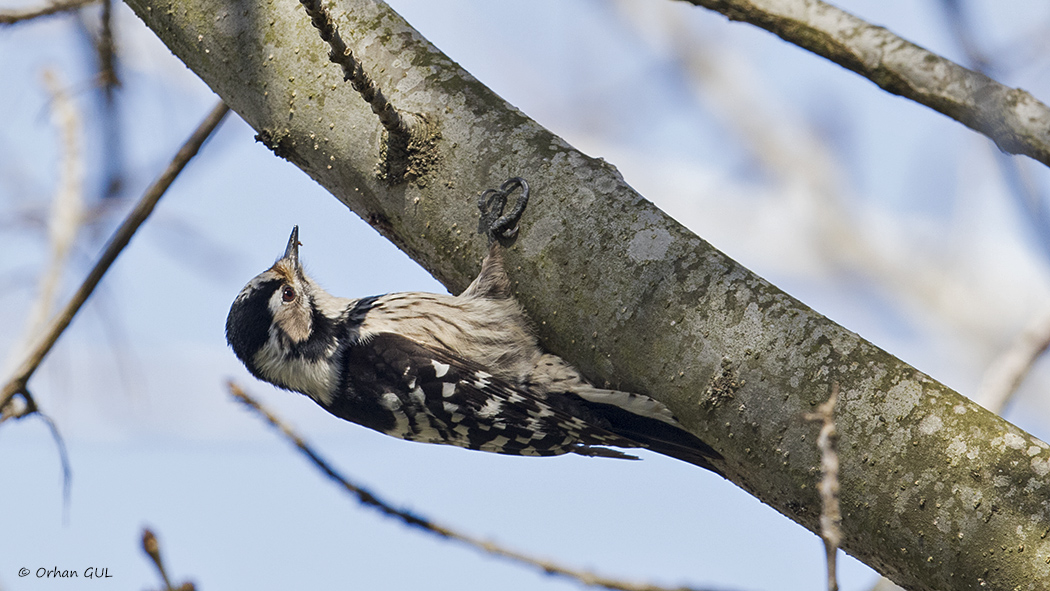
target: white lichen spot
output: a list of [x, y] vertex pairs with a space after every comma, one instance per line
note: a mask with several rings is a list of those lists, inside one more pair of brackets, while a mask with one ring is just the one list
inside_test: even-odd
[[918, 427], [920, 434], [925, 435], [930, 435], [940, 430], [943, 425], [942, 419], [937, 415], [929, 415], [921, 421]]
[[1033, 470], [1038, 476], [1043, 477], [1050, 473], [1050, 459], [1040, 458], [1036, 457], [1031, 459], [1031, 466]]
[[660, 260], [664, 258], [671, 243], [672, 238], [669, 232], [661, 228], [654, 229], [644, 229], [637, 232], [628, 246], [627, 255], [636, 262], [641, 262], [655, 260]]
[[1040, 447], [1039, 446], [1035, 446], [1033, 445], [1028, 448], [1027, 452], [1029, 456], [1033, 456], [1037, 455], [1042, 451]]
[[1012, 433], [1008, 433], [1004, 435], [1003, 440], [1006, 446], [1013, 449], [1019, 450], [1024, 448], [1025, 444], [1024, 439], [1020, 436], [1016, 434]]
[[893, 422], [902, 419], [910, 414], [921, 401], [921, 385], [914, 382], [908, 381], [896, 385], [887, 392], [885, 401], [883, 405], [883, 415], [888, 421]]
[[954, 406], [953, 410], [955, 414], [965, 414], [967, 411], [966, 405], [959, 404], [955, 406]]
[[1032, 443], [1044, 449], [1050, 449], [1050, 445], [1043, 441], [1032, 436], [1031, 441]]
[[1010, 477], [1003, 475], [999, 475], [992, 478], [993, 486], [997, 487], [1002, 488], [1010, 486]]
[[946, 449], [946, 453], [953, 463], [960, 461], [967, 451], [967, 447], [964, 441], [960, 437], [955, 437]]

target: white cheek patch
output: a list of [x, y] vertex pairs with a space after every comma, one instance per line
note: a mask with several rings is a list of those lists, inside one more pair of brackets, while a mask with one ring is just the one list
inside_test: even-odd
[[312, 328], [312, 317], [310, 308], [306, 300], [301, 294], [292, 302], [283, 302], [283, 289], [277, 289], [270, 298], [268, 305], [274, 319], [274, 324], [279, 328], [295, 343], [303, 342], [309, 338]]

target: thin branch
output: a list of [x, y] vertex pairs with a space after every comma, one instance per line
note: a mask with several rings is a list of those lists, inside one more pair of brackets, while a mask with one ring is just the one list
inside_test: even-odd
[[743, 21], [767, 30], [787, 41], [828, 59], [867, 78], [885, 90], [927, 106], [989, 137], [1003, 152], [1026, 155], [1050, 167], [1050, 108], [1023, 90], [1010, 88], [903, 39], [884, 28], [872, 25], [853, 15], [818, 0], [685, 0], [691, 3], [722, 13], [731, 20]]
[[828, 399], [818, 407], [817, 411], [806, 415], [807, 420], [818, 421], [822, 423], [817, 442], [818, 447], [821, 452], [821, 463], [822, 479], [818, 486], [822, 502], [821, 533], [825, 548], [827, 563], [827, 591], [838, 591], [838, 584], [836, 571], [837, 551], [841, 543], [841, 514], [839, 502], [839, 459], [836, 449], [838, 437], [834, 420], [834, 410], [839, 394], [839, 383], [832, 384], [832, 390]]
[[72, 469], [64, 439], [61, 435], [54, 421], [47, 415], [37, 410], [35, 413], [47, 426], [58, 451], [60, 463], [62, 469], [63, 485], [63, 520], [68, 525], [71, 496]]
[[102, 0], [102, 9], [99, 36], [97, 42], [97, 49], [99, 62], [100, 78], [108, 100], [112, 100], [112, 91], [119, 86], [120, 82], [115, 69], [115, 45], [113, 37], [113, 27], [112, 0]]
[[344, 42], [329, 12], [320, 0], [300, 0], [312, 22], [313, 26], [318, 30], [321, 38], [330, 45], [329, 60], [341, 66], [345, 81], [349, 81], [353, 87], [371, 107], [373, 112], [378, 116], [383, 126], [389, 133], [407, 138], [411, 135], [409, 118], [405, 117], [390, 103], [381, 90], [364, 70], [359, 60], [355, 59], [351, 49]]
[[[571, 569], [555, 563], [535, 558], [468, 535], [438, 524], [429, 519], [395, 507], [366, 489], [351, 482], [339, 473], [286, 424], [251, 397], [231, 380], [227, 385], [232, 396], [263, 418], [272, 426], [277, 429], [329, 478], [341, 486], [365, 505], [404, 523], [440, 537], [463, 543], [477, 550], [538, 569], [547, 574], [567, 577], [585, 585], [621, 591], [672, 591], [667, 588], [649, 584], [626, 582], [605, 577], [590, 572]], [[681, 587], [673, 591], [690, 591], [691, 588]]]
[[[12, 350], [17, 351], [27, 349], [50, 315], [55, 295], [83, 220], [83, 166], [81, 146], [82, 127], [80, 115], [54, 71], [44, 70], [44, 83], [51, 96], [52, 118], [60, 133], [62, 149], [62, 161], [58, 174], [58, 186], [51, 205], [51, 213], [48, 219], [48, 239], [51, 251], [51, 260], [39, 279], [38, 296], [29, 314], [24, 336]], [[56, 445], [62, 470], [63, 488], [63, 520], [68, 523], [71, 494], [72, 472], [65, 443], [54, 421], [37, 409], [31, 396], [26, 390], [22, 397], [22, 405], [13, 404], [0, 408], [0, 423], [35, 411], [47, 427]]]
[[42, 336], [0, 392], [0, 412], [16, 394], [21, 394], [27, 401], [27, 413], [35, 409], [35, 404], [27, 389], [28, 381], [66, 328], [94, 290], [106, 272], [153, 210], [160, 198], [222, 120], [229, 109], [220, 101], [180, 149], [168, 167], [149, 188], [112, 237], [95, 266], [63, 310], [53, 318]]
[[114, 38], [114, 16], [112, 10], [113, 0], [102, 0], [102, 6], [98, 36], [95, 45], [98, 58], [99, 81], [101, 85], [102, 97], [103, 166], [104, 179], [103, 198], [111, 198], [118, 195], [123, 185], [122, 127], [116, 101], [116, 91], [121, 84], [117, 70], [118, 63], [117, 48]]
[[76, 237], [84, 220], [83, 185], [84, 170], [81, 147], [82, 126], [79, 113], [53, 71], [45, 69], [44, 82], [51, 96], [52, 117], [60, 132], [62, 149], [62, 162], [58, 175], [58, 188], [52, 201], [47, 230], [51, 253], [50, 262], [40, 278], [38, 286], [38, 296], [29, 314], [24, 336], [14, 350], [18, 351], [27, 348], [51, 315], [55, 294], [64, 272]]
[[85, 6], [98, 2], [100, 0], [57, 0], [45, 5], [31, 8], [0, 11], [0, 25], [8, 25], [30, 20], [40, 17], [51, 15], [61, 12], [76, 10]]
[[974, 401], [991, 411], [1000, 414], [1035, 362], [1050, 346], [1050, 305], [1046, 305], [1028, 324], [1014, 342], [989, 365], [974, 396]]

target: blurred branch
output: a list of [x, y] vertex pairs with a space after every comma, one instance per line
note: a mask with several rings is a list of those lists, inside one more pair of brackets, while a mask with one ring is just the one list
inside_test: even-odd
[[49, 416], [43, 413], [38, 410], [35, 414], [43, 420], [49, 431], [56, 446], [62, 471], [63, 489], [62, 493], [63, 503], [63, 519], [64, 523], [68, 524], [71, 493], [72, 471], [67, 449], [64, 440], [55, 423]]
[[193, 583], [187, 582], [177, 587], [173, 587], [170, 580], [163, 563], [160, 552], [159, 544], [153, 532], [148, 528], [143, 530], [142, 539], [142, 545], [143, 549], [153, 562], [164, 584], [164, 591], [194, 591], [195, 587]]
[[993, 75], [995, 65], [992, 60], [979, 46], [974, 36], [965, 0], [940, 0], [940, 4], [946, 17], [946, 23], [952, 35], [963, 51], [971, 67], [987, 75]]
[[851, 14], [818, 0], [685, 0], [691, 3], [723, 14], [731, 20], [743, 21], [767, 30], [787, 41], [828, 59], [867, 78], [885, 90], [927, 106], [989, 137], [1003, 152], [1026, 155], [1050, 167], [1050, 108], [1025, 91], [1007, 87], [984, 75], [970, 70], [899, 37], [882, 27], [874, 26]]
[[15, 346], [15, 351], [27, 348], [50, 316], [56, 291], [65, 269], [74, 243], [84, 217], [83, 192], [84, 167], [81, 150], [81, 138], [83, 131], [79, 113], [58, 79], [57, 74], [50, 70], [44, 70], [44, 82], [51, 96], [52, 117], [60, 132], [62, 151], [62, 161], [58, 174], [58, 187], [52, 202], [47, 231], [51, 252], [50, 262], [40, 278], [37, 298], [28, 316], [25, 335], [20, 344]]
[[101, 82], [108, 97], [112, 94], [113, 89], [119, 85], [119, 79], [115, 70], [115, 46], [113, 38], [112, 21], [112, 0], [102, 0], [102, 8], [99, 38], [97, 42], [97, 49], [99, 56]]
[[[18, 418], [36, 410], [36, 405], [27, 389], [27, 383], [30, 378], [98, 284], [106, 272], [153, 210], [160, 198], [222, 120], [229, 108], [220, 101], [181, 148], [167, 168], [149, 188], [112, 237], [95, 266], [63, 310], [53, 318], [41, 337], [31, 349], [12, 377], [0, 391], [0, 410], [5, 418]], [[21, 395], [26, 401], [25, 410], [19, 414], [11, 414], [4, 409], [16, 395]]]
[[1000, 414], [1036, 360], [1050, 345], [1050, 306], [1046, 306], [1034, 317], [1013, 343], [990, 364], [985, 373], [974, 397], [975, 401], [990, 411]]
[[100, 152], [102, 173], [102, 196], [104, 200], [118, 196], [123, 186], [123, 141], [121, 120], [119, 116], [117, 100], [117, 91], [121, 84], [118, 72], [117, 48], [114, 39], [112, 6], [114, 0], [103, 0], [96, 28], [84, 14], [81, 18], [81, 30], [93, 48], [101, 106], [101, 114], [98, 123], [102, 136], [102, 148]]
[[[1025, 214], [1024, 218], [1039, 240], [1044, 256], [1050, 258], [1050, 205], [1026, 172], [1021, 162], [1000, 152], [995, 157], [1007, 189]], [[948, 30], [965, 55], [968, 67], [972, 68], [985, 75], [992, 76], [1004, 69], [999, 66], [998, 60], [994, 60], [980, 48], [967, 8], [967, 4], [962, 0], [941, 0], [940, 4], [945, 14]]]
[[[262, 406], [231, 380], [227, 385], [232, 396], [262, 417], [272, 426], [279, 430], [293, 444], [323, 473], [357, 498], [360, 503], [406, 524], [443, 538], [463, 543], [479, 551], [539, 569], [547, 574], [567, 577], [585, 585], [621, 591], [671, 591], [666, 588], [648, 584], [626, 582], [608, 578], [590, 572], [574, 570], [548, 561], [538, 559], [465, 534], [438, 524], [429, 519], [392, 506], [368, 490], [349, 481], [338, 472], [297, 434], [277, 417]], [[690, 589], [682, 587], [675, 591], [687, 591]]]
[[[59, 132], [62, 158], [58, 173], [57, 189], [51, 205], [51, 212], [47, 221], [51, 258], [38, 283], [38, 295], [29, 314], [23, 338], [14, 346], [13, 351], [20, 351], [31, 346], [34, 336], [46, 322], [50, 314], [57, 289], [67, 265], [74, 242], [83, 220], [83, 182], [84, 168], [81, 149], [82, 125], [80, 114], [54, 71], [44, 70], [44, 83], [51, 97], [52, 118]], [[62, 470], [63, 490], [63, 517], [68, 520], [71, 485], [71, 468], [65, 443], [54, 421], [37, 409], [29, 393], [25, 390], [22, 394], [22, 405], [0, 406], [0, 422], [36, 411], [47, 427], [56, 445]]]
[[5, 25], [14, 24], [44, 16], [52, 15], [61, 12], [72, 11], [99, 1], [100, 0], [57, 0], [45, 5], [31, 8], [0, 11], [0, 25]]

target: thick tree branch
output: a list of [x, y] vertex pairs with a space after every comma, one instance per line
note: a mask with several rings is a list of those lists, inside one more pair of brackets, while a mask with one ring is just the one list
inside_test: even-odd
[[[176, 11], [163, 0], [129, 0], [129, 4], [178, 56], [232, 106], [279, 155], [291, 160], [455, 291], [463, 289], [477, 272], [486, 242], [474, 234], [476, 192], [518, 175], [529, 181], [532, 198], [515, 245], [505, 254], [513, 285], [546, 347], [572, 361], [596, 382], [649, 394], [668, 404], [689, 428], [726, 457], [725, 473], [734, 482], [814, 532], [820, 521], [818, 426], [806, 420], [836, 381], [841, 392], [836, 410], [843, 548], [910, 589], [1045, 589], [1050, 576], [1050, 515], [1044, 501], [1050, 482], [1050, 447], [791, 298], [698, 238], [632, 190], [609, 163], [585, 156], [510, 106], [437, 50], [384, 4], [375, 0], [338, 0], [328, 5], [346, 42], [398, 109], [433, 117], [437, 133], [427, 173], [407, 184], [376, 173], [384, 168], [383, 129], [367, 105], [342, 83], [342, 71], [327, 61], [327, 48], [296, 1], [181, 0]], [[283, 207], [294, 211], [293, 196], [279, 195]]]
[[980, 73], [968, 69], [901, 38], [884, 28], [870, 24], [838, 8], [818, 0], [684, 0], [718, 12], [733, 20], [742, 21], [770, 31], [787, 41], [828, 59], [867, 78], [885, 90], [912, 100], [944, 114], [989, 137], [1003, 152], [1026, 155], [1050, 167], [1050, 108], [1025, 91], [1008, 87]]

